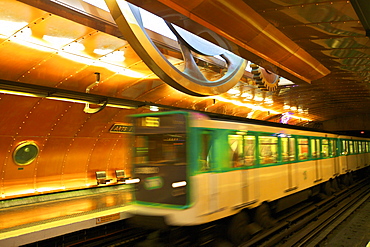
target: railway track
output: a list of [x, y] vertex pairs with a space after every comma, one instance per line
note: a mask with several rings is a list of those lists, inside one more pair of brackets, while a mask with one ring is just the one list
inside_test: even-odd
[[290, 246], [318, 246], [320, 242], [326, 239], [331, 232], [364, 202], [369, 198], [370, 187], [368, 181], [364, 179], [353, 185], [332, 195], [324, 200], [306, 207], [291, 216], [280, 219], [277, 225], [247, 242], [240, 245], [240, 247], [259, 246]]
[[[238, 247], [261, 246], [279, 246], [283, 247], [288, 246], [319, 246], [321, 242], [325, 240], [329, 234], [355, 210], [370, 197], [370, 185], [366, 178], [352, 185], [335, 193], [331, 196], [319, 202], [310, 202], [290, 210], [290, 213], [286, 214], [277, 218], [278, 223], [273, 227], [262, 232], [247, 242], [243, 243]], [[194, 246], [211, 247], [229, 247], [234, 246], [227, 240], [217, 234], [218, 230], [221, 226], [216, 223], [210, 224], [200, 227], [191, 228], [181, 227], [172, 227], [165, 231], [158, 231], [150, 230], [134, 227], [125, 220], [88, 230], [88, 229], [51, 239], [27, 245], [24, 247], [47, 246], [51, 243], [55, 246], [83, 247], [93, 247], [97, 246], [116, 247], [135, 246], [139, 247], [154, 246], [163, 246], [190, 247]]]

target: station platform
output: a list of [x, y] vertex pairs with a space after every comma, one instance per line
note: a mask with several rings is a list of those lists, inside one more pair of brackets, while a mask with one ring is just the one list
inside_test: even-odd
[[0, 246], [5, 247], [19, 246], [81, 230], [124, 219], [128, 217], [128, 204], [132, 199], [131, 187], [128, 185], [116, 185], [88, 189], [51, 194], [4, 201], [0, 202]]

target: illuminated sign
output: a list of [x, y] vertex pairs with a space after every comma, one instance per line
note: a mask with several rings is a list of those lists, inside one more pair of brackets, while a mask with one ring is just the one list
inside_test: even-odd
[[163, 181], [161, 177], [157, 176], [158, 177], [149, 177], [145, 179], [144, 184], [145, 188], [148, 190], [158, 189], [162, 187], [163, 185]]
[[120, 218], [120, 213], [115, 213], [117, 214], [113, 214], [100, 217], [96, 218], [96, 224], [100, 224], [112, 221], [119, 220]]
[[110, 128], [109, 132], [112, 133], [129, 133], [133, 132], [133, 126], [129, 124], [125, 123], [116, 123]]
[[150, 127], [159, 127], [160, 125], [160, 118], [156, 117], [147, 117], [143, 118], [143, 126]]
[[138, 167], [136, 168], [135, 169], [135, 174], [148, 174], [159, 173], [159, 168], [157, 167]]

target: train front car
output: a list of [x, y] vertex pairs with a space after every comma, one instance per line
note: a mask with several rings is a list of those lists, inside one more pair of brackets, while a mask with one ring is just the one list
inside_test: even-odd
[[161, 223], [168, 224], [172, 215], [176, 215], [179, 211], [188, 209], [190, 203], [189, 192], [189, 178], [187, 162], [188, 160], [187, 145], [188, 121], [189, 113], [182, 112], [165, 113], [153, 113], [134, 115], [135, 149], [133, 163], [133, 177], [132, 181], [135, 182], [135, 198], [133, 204], [133, 210], [135, 221], [142, 221], [146, 224], [153, 224], [158, 227]]

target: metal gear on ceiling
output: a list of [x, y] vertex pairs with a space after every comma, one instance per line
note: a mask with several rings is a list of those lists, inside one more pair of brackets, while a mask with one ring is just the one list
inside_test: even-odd
[[274, 91], [277, 89], [279, 81], [280, 81], [280, 76], [276, 74], [277, 68], [276, 66], [267, 63], [263, 63], [259, 65], [252, 63], [251, 65], [253, 77], [258, 87], [259, 88], [263, 91]]
[[[184, 93], [195, 96], [206, 96], [222, 94], [226, 92], [230, 89], [240, 80], [244, 73], [247, 64], [246, 60], [226, 50], [219, 48], [211, 50], [209, 45], [200, 45], [200, 50], [194, 47], [194, 43], [199, 44], [199, 42], [194, 42], [194, 37], [188, 37], [187, 33], [178, 28], [169, 24], [170, 29], [177, 36], [184, 59], [185, 67], [185, 71], [180, 71], [167, 60], [152, 41], [146, 32], [140, 14], [139, 8], [125, 1], [105, 1], [119, 29], [124, 35], [126, 39], [134, 50], [149, 68], [162, 80], [174, 88]], [[226, 61], [227, 65], [227, 71], [219, 80], [212, 81], [205, 78], [199, 69], [193, 58], [192, 52], [201, 52], [201, 54], [214, 56], [218, 55]]]

